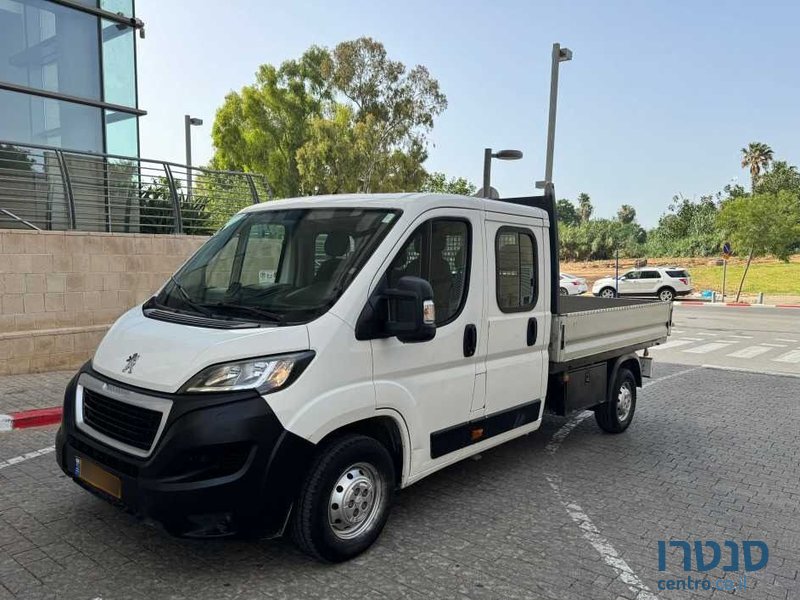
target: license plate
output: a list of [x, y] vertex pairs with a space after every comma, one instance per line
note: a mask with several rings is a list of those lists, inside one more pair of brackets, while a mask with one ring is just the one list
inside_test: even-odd
[[74, 472], [76, 477], [94, 487], [112, 496], [117, 499], [121, 499], [121, 480], [117, 477], [86, 458], [76, 456], [75, 461]]

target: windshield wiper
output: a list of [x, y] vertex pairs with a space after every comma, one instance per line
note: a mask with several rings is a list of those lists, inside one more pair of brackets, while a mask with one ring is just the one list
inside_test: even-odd
[[209, 317], [215, 317], [214, 313], [208, 309], [194, 301], [182, 285], [176, 280], [174, 276], [170, 276], [170, 280], [178, 291], [186, 304], [196, 311]]
[[279, 323], [283, 321], [284, 316], [258, 307], [240, 304], [225, 302], [219, 302], [221, 303], [203, 305], [203, 307], [221, 308], [226, 309], [238, 310], [262, 317], [274, 322]]

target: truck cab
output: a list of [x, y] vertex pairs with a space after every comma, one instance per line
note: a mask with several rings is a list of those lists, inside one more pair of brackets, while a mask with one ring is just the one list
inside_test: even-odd
[[[670, 315], [658, 314], [661, 322], [604, 348], [602, 357], [570, 349], [569, 327], [554, 321], [559, 291], [552, 213], [533, 204], [432, 194], [336, 195], [276, 201], [243, 210], [206, 242], [151, 299], [120, 317], [66, 389], [63, 422], [57, 436], [57, 457], [63, 471], [89, 491], [184, 536], [279, 535], [288, 529], [302, 549], [323, 560], [338, 561], [353, 557], [373, 544], [388, 518], [393, 493], [450, 464], [539, 428], [549, 389], [560, 414], [589, 407], [601, 412], [597, 422], [608, 431], [622, 431], [630, 424], [643, 371], [635, 351], [667, 339]], [[587, 387], [568, 386], [569, 374], [586, 371]], [[561, 367], [551, 359], [555, 342], [567, 361]]]

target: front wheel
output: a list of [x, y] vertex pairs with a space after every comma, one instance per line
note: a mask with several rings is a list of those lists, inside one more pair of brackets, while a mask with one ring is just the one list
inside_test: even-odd
[[604, 431], [610, 433], [620, 433], [626, 430], [631, 422], [635, 411], [637, 391], [635, 378], [632, 372], [626, 368], [620, 368], [618, 372], [607, 402], [597, 407], [595, 411], [595, 418], [600, 428]]
[[617, 294], [616, 293], [615, 289], [610, 287], [604, 287], [600, 292], [600, 297], [605, 298], [615, 298]]
[[336, 440], [321, 451], [308, 473], [295, 508], [292, 526], [292, 536], [300, 549], [318, 559], [330, 562], [341, 562], [357, 556], [371, 546], [380, 534], [389, 516], [394, 487], [395, 475], [392, 458], [384, 446], [373, 438], [361, 435], [347, 435]]
[[567, 289], [563, 287], [561, 287], [559, 291], [561, 296], [565, 296], [569, 295], [569, 293]]

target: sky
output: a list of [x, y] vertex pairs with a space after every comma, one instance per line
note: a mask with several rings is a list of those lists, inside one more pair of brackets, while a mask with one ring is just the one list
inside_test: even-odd
[[140, 120], [142, 156], [184, 162], [183, 114], [202, 118], [205, 125], [193, 128], [193, 164], [205, 164], [213, 154], [210, 126], [227, 93], [252, 83], [257, 66], [298, 57], [312, 44], [332, 47], [341, 41], [368, 35], [384, 43], [390, 57], [409, 66], [423, 64], [438, 80], [450, 103], [431, 131], [427, 169], [465, 177], [480, 185], [484, 147], [522, 149], [525, 158], [515, 162], [494, 162], [491, 183], [505, 196], [535, 194], [534, 181], [543, 178], [552, 44], [558, 42], [574, 51], [573, 61], [561, 65], [553, 179], [558, 197], [575, 199], [580, 192], [590, 193], [598, 217], [612, 217], [623, 202], [635, 206], [641, 224], [653, 227], [677, 193], [692, 199], [718, 191], [733, 181], [749, 187], [749, 176], [740, 166], [740, 148], [755, 140], [769, 143], [777, 158], [800, 163], [800, 34], [800, 2], [683, 0], [639, 1], [411, 0], [331, 1], [217, 0], [137, 0], [137, 15], [146, 23], [146, 39], [138, 41], [139, 106], [149, 113]]

